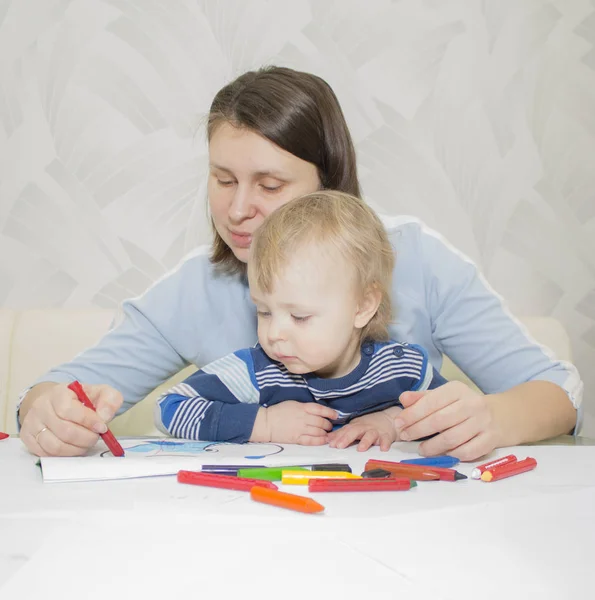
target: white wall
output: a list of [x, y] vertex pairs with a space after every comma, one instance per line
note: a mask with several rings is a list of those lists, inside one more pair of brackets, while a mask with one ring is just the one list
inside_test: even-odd
[[140, 292], [208, 234], [205, 205], [205, 146], [202, 132], [195, 134], [214, 93], [230, 79], [248, 69], [271, 63], [312, 71], [327, 79], [339, 95], [356, 142], [364, 191], [372, 204], [385, 212], [416, 214], [480, 263], [487, 277], [517, 314], [553, 315], [561, 320], [571, 334], [575, 358], [585, 380], [588, 409], [587, 432], [595, 433], [595, 2], [586, 0], [301, 0], [268, 2], [259, 0], [0, 0], [0, 303], [5, 307], [109, 306]]

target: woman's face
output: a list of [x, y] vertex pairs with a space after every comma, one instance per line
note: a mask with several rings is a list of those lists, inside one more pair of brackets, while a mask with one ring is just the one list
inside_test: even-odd
[[293, 155], [251, 130], [234, 127], [228, 123], [223, 123], [214, 131], [209, 144], [209, 159], [210, 171], [208, 183], [208, 194], [211, 213], [217, 232], [241, 262], [247, 262], [252, 236], [267, 215], [284, 204], [299, 196], [316, 191], [321, 187], [316, 166]]

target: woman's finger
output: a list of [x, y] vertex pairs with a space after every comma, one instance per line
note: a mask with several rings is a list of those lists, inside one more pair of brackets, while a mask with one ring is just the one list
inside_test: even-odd
[[[48, 426], [54, 435], [65, 445], [80, 448], [82, 454], [88, 449], [96, 444], [99, 438], [98, 433], [91, 431], [84, 426], [72, 421], [63, 419], [56, 414], [50, 414], [46, 417]], [[106, 427], [104, 423], [100, 421], [99, 426]], [[71, 456], [76, 454], [68, 453]], [[68, 451], [73, 453], [73, 450]]]
[[20, 433], [20, 438], [31, 453], [37, 456], [47, 456], [47, 454], [39, 444], [37, 439], [49, 431], [47, 427], [29, 411], [24, 420]]
[[474, 461], [480, 459], [490, 453], [494, 448], [494, 444], [490, 435], [484, 432], [481, 432], [464, 444], [450, 451], [450, 454], [458, 458], [462, 461]]
[[43, 453], [39, 456], [79, 456], [83, 454], [87, 451], [87, 448], [83, 448], [66, 443], [57, 437], [50, 427], [44, 426], [35, 436], [35, 441]]
[[403, 430], [415, 424], [433, 413], [458, 400], [464, 391], [470, 391], [468, 387], [459, 382], [450, 382], [439, 387], [429, 391], [408, 407], [404, 408], [394, 421], [395, 427], [399, 430]]
[[83, 384], [83, 389], [96, 408], [97, 415], [106, 423], [113, 419], [117, 411], [121, 406], [123, 402], [123, 397], [121, 393], [111, 386], [102, 384], [92, 385], [87, 385]]
[[422, 438], [448, 429], [457, 425], [469, 417], [469, 413], [464, 410], [464, 406], [459, 402], [455, 402], [431, 414], [407, 428], [399, 430], [399, 439], [406, 441], [417, 440]]
[[469, 418], [454, 426], [444, 431], [432, 438], [421, 443], [418, 449], [419, 454], [423, 456], [432, 456], [444, 454], [451, 454], [451, 451], [465, 444], [475, 437], [480, 431], [476, 419]]
[[399, 401], [404, 408], [408, 407], [412, 405], [425, 395], [428, 391], [407, 391], [402, 393], [399, 397]]

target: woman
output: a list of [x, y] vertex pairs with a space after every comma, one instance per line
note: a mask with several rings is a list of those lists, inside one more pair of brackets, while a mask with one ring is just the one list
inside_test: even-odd
[[[249, 297], [245, 273], [251, 237], [266, 215], [291, 199], [319, 189], [335, 189], [360, 197], [353, 143], [337, 99], [328, 84], [315, 75], [274, 67], [244, 74], [218, 92], [210, 108], [208, 126], [210, 172], [208, 193], [214, 231], [213, 249], [200, 248], [175, 270], [152, 286], [143, 296], [123, 303], [123, 317], [97, 345], [43, 376], [25, 394], [18, 414], [23, 442], [36, 455], [80, 455], [93, 445], [117, 410], [126, 410], [162, 382], [188, 364], [205, 364], [256, 341], [256, 311]], [[391, 217], [384, 221], [396, 253], [393, 298], [397, 320], [390, 328], [391, 337], [425, 346], [436, 369], [445, 353], [476, 382], [486, 395], [476, 393], [462, 383], [452, 382], [424, 394], [408, 392], [399, 397], [405, 408], [395, 421], [403, 441], [438, 434], [420, 444], [421, 454], [449, 453], [470, 461], [498, 447], [538, 440], [571, 431], [575, 425], [583, 387], [575, 367], [552, 359], [525, 334], [477, 272], [473, 264], [418, 222]], [[83, 382], [97, 409], [97, 414], [81, 405], [66, 386], [74, 377]], [[344, 435], [342, 445], [355, 441]]]

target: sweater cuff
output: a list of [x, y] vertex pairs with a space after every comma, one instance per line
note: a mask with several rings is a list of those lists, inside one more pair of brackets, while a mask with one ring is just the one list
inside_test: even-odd
[[208, 414], [201, 425], [201, 439], [215, 441], [242, 443], [248, 442], [252, 433], [256, 417], [260, 404], [254, 403], [247, 404], [243, 403], [231, 404], [220, 402], [215, 402], [209, 409]]

